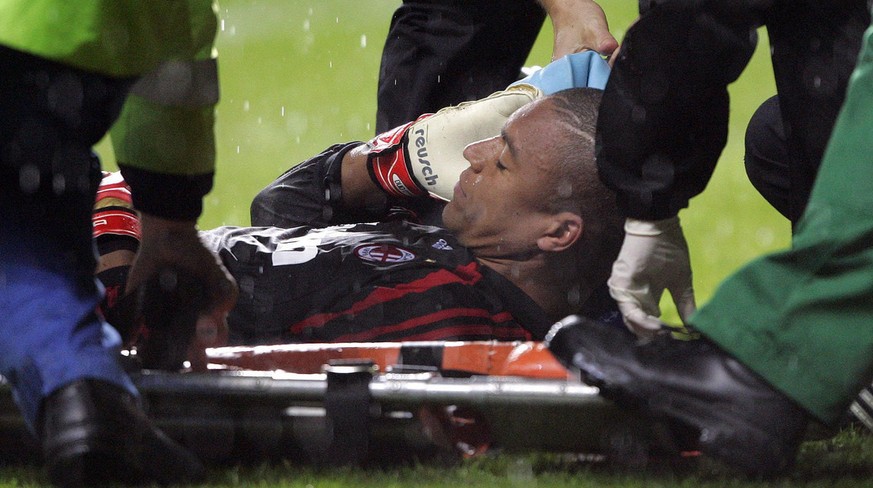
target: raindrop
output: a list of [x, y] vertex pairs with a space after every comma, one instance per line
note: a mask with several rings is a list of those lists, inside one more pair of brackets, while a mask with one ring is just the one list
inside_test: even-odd
[[247, 100], [245, 100], [243, 104], [243, 110], [244, 112], [248, 112], [250, 108], [250, 102]]
[[572, 307], [577, 307], [581, 302], [581, 294], [579, 285], [574, 285], [567, 293], [567, 300], [568, 304]]
[[507, 476], [512, 485], [536, 486], [536, 481], [531, 463], [525, 459], [518, 459], [507, 468]]
[[360, 40], [360, 47], [362, 48], [366, 48], [367, 44], [367, 38], [366, 34], [362, 34]]
[[335, 23], [338, 24], [339, 24], [339, 17], [336, 17], [335, 19]]
[[55, 194], [59, 195], [64, 193], [66, 188], [66, 181], [64, 176], [60, 174], [56, 174], [53, 178], [52, 183], [52, 187]]
[[34, 193], [38, 188], [40, 184], [40, 176], [38, 168], [34, 165], [24, 165], [19, 172], [19, 187], [21, 188], [22, 192], [27, 194]]
[[158, 278], [158, 284], [162, 290], [171, 291], [175, 290], [178, 284], [178, 276], [175, 271], [167, 269], [160, 271]]
[[565, 198], [569, 197], [572, 193], [573, 187], [573, 183], [569, 181], [563, 181], [558, 184], [556, 191], [557, 195], [561, 198]]
[[646, 158], [641, 167], [641, 175], [643, 179], [649, 182], [649, 189], [660, 189], [669, 186], [674, 180], [674, 169], [670, 157], [659, 154], [655, 154]]
[[282, 106], [280, 112], [282, 117], [286, 116], [285, 115], [285, 106]]
[[772, 246], [776, 240], [776, 236], [772, 229], [767, 227], [759, 227], [756, 233], [756, 240], [759, 246], [766, 248]]
[[333, 64], [331, 60], [329, 63], [329, 68], [331, 68], [332, 70]]
[[733, 223], [729, 221], [722, 221], [717, 224], [716, 229], [716, 234], [721, 238], [727, 238], [731, 237], [736, 234], [735, 228]]
[[633, 122], [640, 124], [644, 123], [646, 119], [646, 112], [645, 108], [639, 105], [633, 107], [631, 115]]
[[225, 20], [223, 19], [221, 19], [220, 24], [220, 29], [223, 33], [225, 30]]
[[236, 147], [236, 153], [239, 154], [240, 154], [240, 147], [238, 144]]
[[310, 23], [309, 19], [305, 19], [303, 23], [303, 29], [306, 33], [307, 32], [310, 30]]

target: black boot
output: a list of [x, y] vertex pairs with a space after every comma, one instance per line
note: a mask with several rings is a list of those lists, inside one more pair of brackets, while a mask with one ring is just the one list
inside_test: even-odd
[[571, 369], [580, 371], [585, 382], [598, 387], [603, 396], [625, 406], [637, 408], [655, 417], [665, 417], [695, 429], [699, 434], [699, 448], [705, 453], [743, 470], [751, 476], [769, 477], [782, 472], [792, 466], [808, 421], [806, 411], [706, 338], [688, 341], [677, 340], [665, 334], [647, 343], [641, 343], [628, 331], [594, 322], [577, 316], [571, 316], [554, 325], [547, 338], [548, 347], [558, 360]]
[[82, 487], [113, 483], [180, 483], [197, 481], [204, 476], [204, 468], [195, 457], [156, 428], [139, 408], [136, 399], [124, 390], [112, 384], [95, 380], [79, 380], [52, 393], [44, 402], [40, 421], [42, 446], [48, 473], [53, 485], [65, 487]]

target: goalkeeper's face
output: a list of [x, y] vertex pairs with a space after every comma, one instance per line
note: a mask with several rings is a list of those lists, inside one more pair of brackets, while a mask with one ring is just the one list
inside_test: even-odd
[[455, 188], [453, 198], [442, 213], [445, 227], [454, 233], [464, 245], [470, 248], [480, 257], [493, 257], [522, 255], [536, 251], [538, 238], [546, 231], [550, 214], [547, 203], [552, 193], [555, 165], [550, 146], [558, 128], [554, 121], [551, 102], [538, 100], [517, 111], [507, 122], [500, 136], [469, 144], [463, 154], [471, 166], [463, 171]]

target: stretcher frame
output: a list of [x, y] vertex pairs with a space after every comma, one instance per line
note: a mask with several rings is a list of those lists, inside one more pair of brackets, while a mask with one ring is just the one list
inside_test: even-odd
[[[653, 457], [684, 458], [695, 452], [676, 445], [665, 426], [617, 406], [601, 397], [597, 388], [583, 384], [553, 358], [541, 342], [476, 342], [426, 342], [287, 345], [213, 348], [206, 351], [206, 368], [176, 372], [132, 369], [132, 377], [142, 396], [145, 410], [160, 428], [207, 461], [283, 459], [318, 464], [366, 464], [474, 456], [489, 452], [568, 452], [590, 460], [639, 465]], [[8, 386], [0, 384], [0, 441], [22, 441], [27, 434], [12, 402]], [[135, 365], [131, 352], [127, 359]]]

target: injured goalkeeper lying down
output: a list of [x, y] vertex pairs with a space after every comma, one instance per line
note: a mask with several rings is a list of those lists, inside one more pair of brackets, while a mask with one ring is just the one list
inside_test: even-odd
[[[575, 312], [601, 319], [618, 316], [604, 286], [622, 242], [624, 217], [618, 212], [613, 193], [600, 184], [594, 158], [594, 135], [601, 90], [579, 87], [547, 96], [523, 88], [499, 92], [483, 100], [445, 109], [362, 143], [338, 144], [291, 168], [256, 195], [251, 207], [252, 227], [221, 227], [200, 232], [201, 237], [239, 283], [240, 299], [227, 318], [227, 331], [209, 331], [207, 345], [331, 342], [451, 340], [542, 340], [553, 321]], [[118, 173], [107, 173], [96, 200], [93, 229], [101, 259], [97, 275], [108, 291], [101, 309], [131, 347], [159, 336], [160, 317], [130, 310], [126, 303], [137, 290], [125, 290], [126, 272], [138, 246], [138, 221], [126, 186]], [[167, 270], [158, 281], [144, 286], [178, 287], [180, 299], [197, 299], [197, 290], [184, 289], [184, 270]], [[483, 117], [499, 120], [493, 135], [482, 134]], [[427, 176], [442, 183], [438, 189], [428, 188]]]

